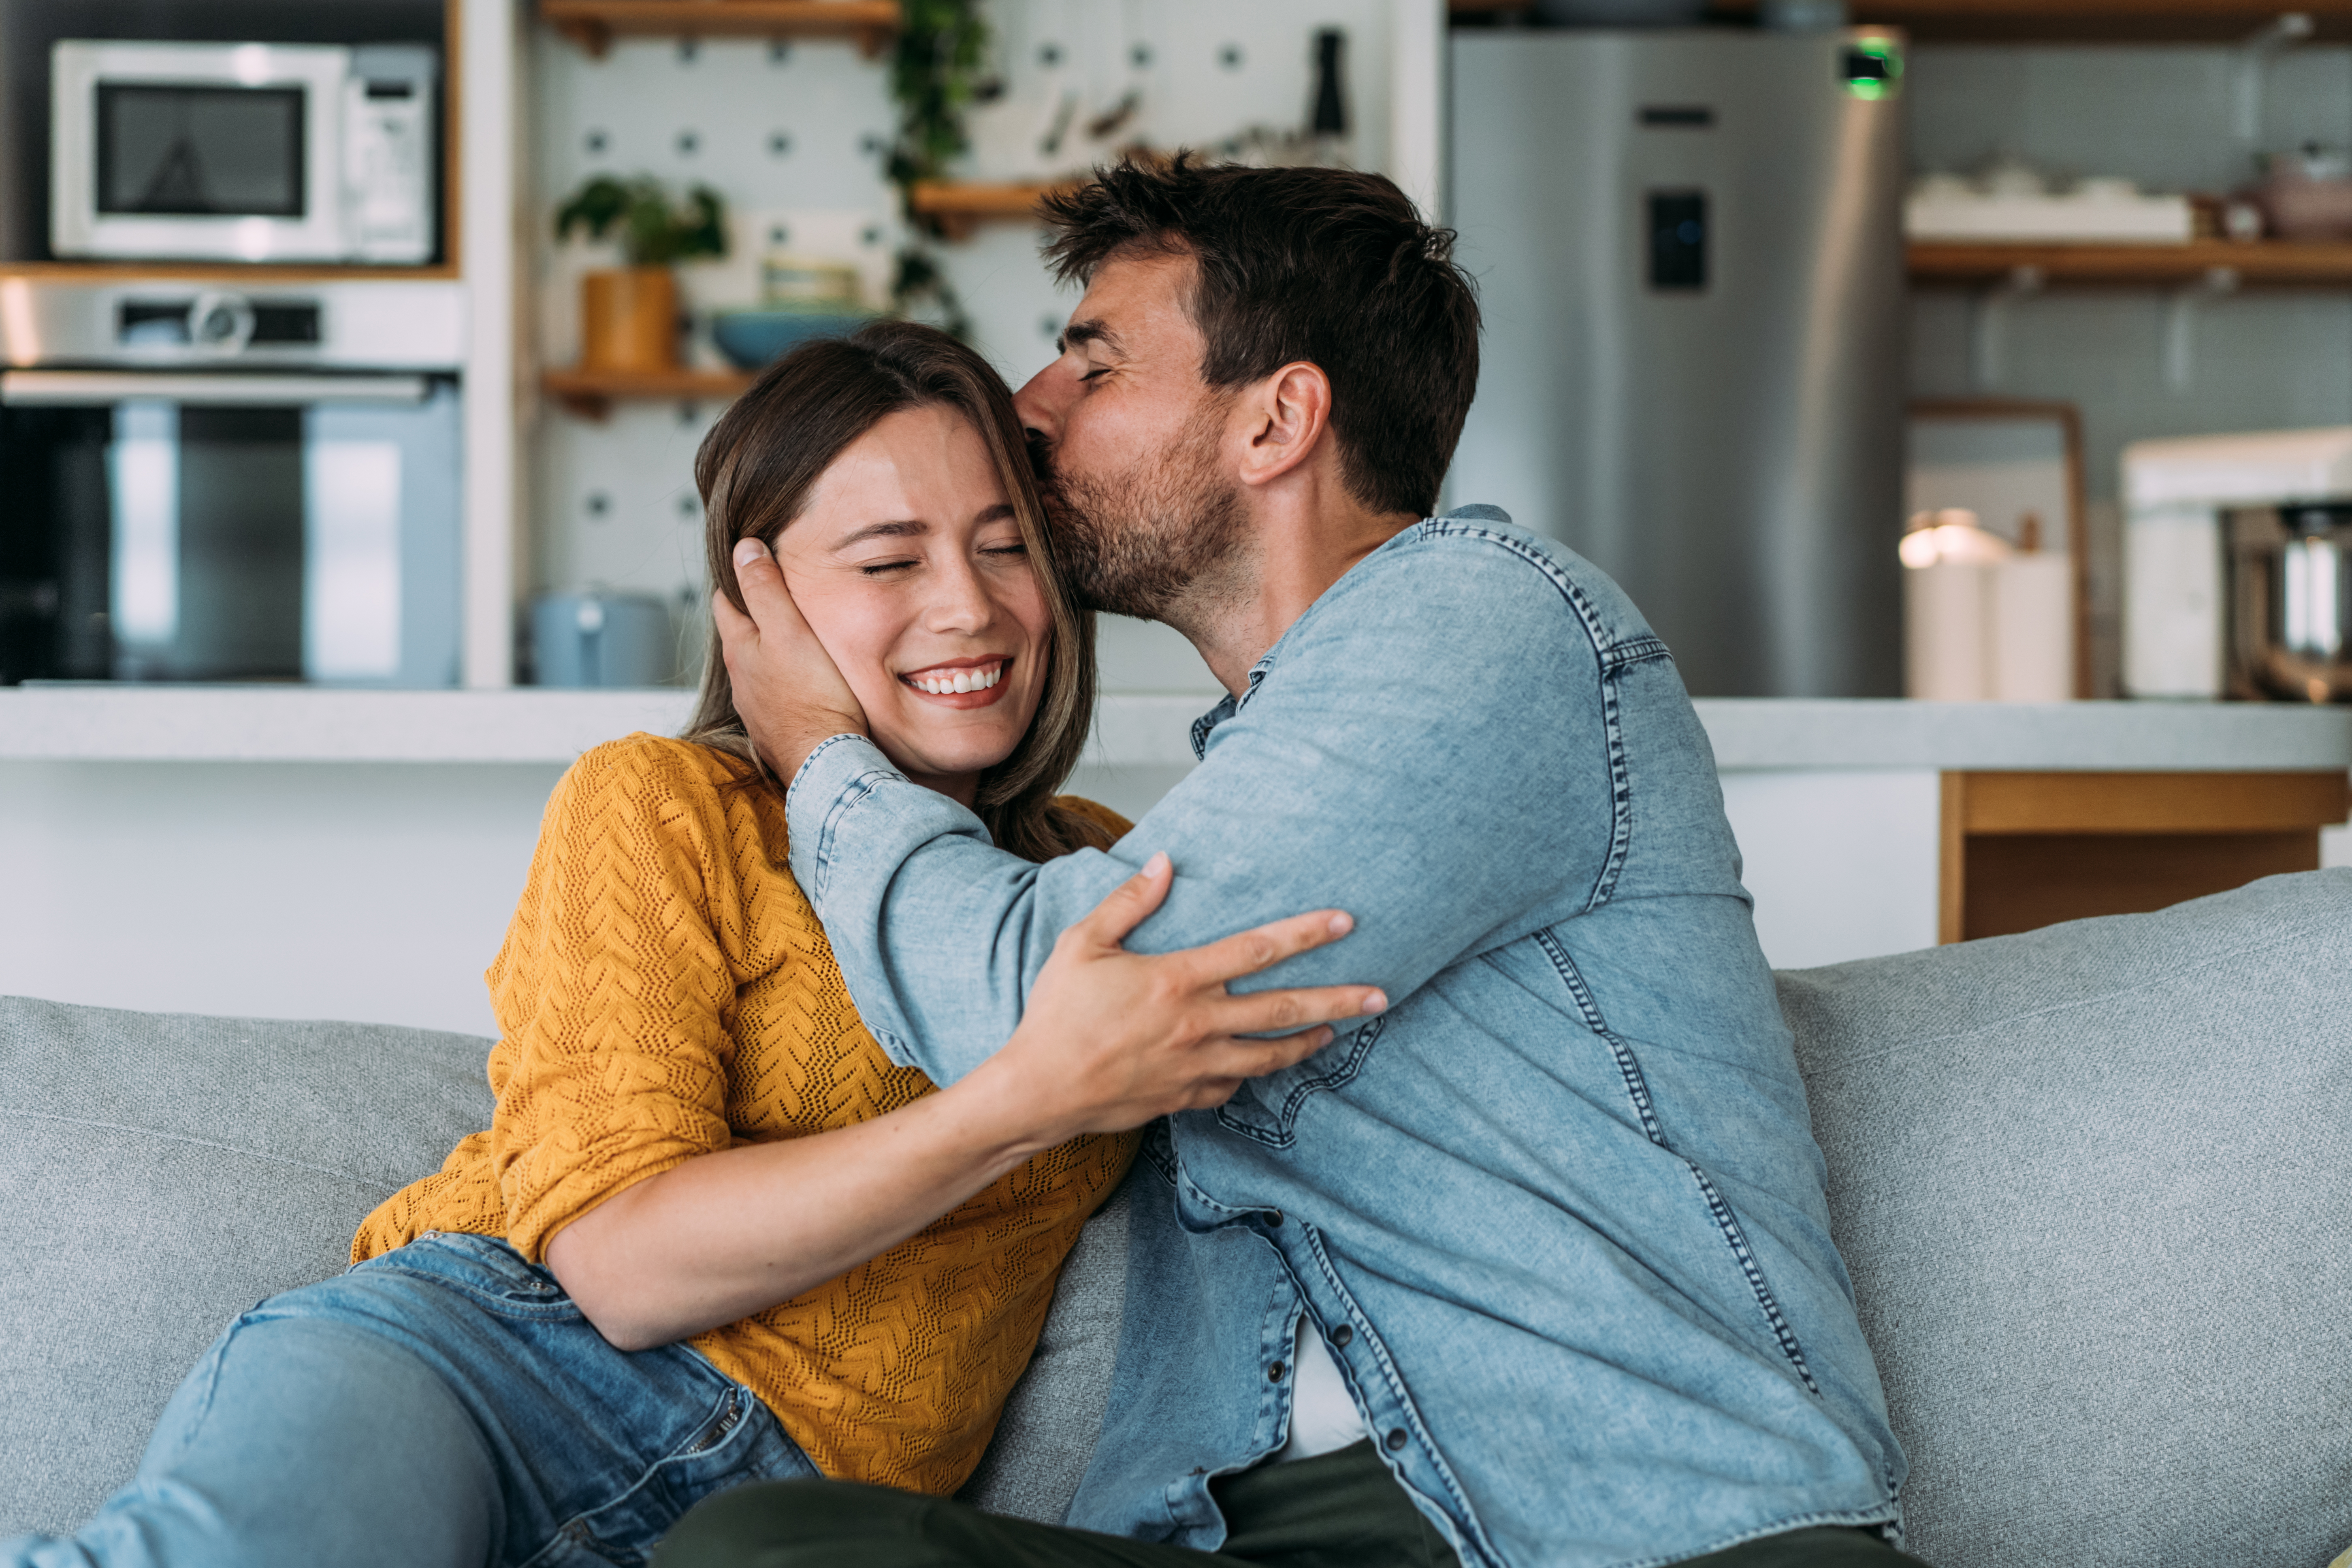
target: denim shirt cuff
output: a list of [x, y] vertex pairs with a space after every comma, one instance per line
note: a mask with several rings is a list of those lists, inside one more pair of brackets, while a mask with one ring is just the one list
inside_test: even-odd
[[813, 903], [822, 898], [833, 858], [833, 841], [845, 817], [881, 780], [904, 778], [867, 736], [846, 731], [824, 740], [810, 753], [787, 786], [785, 797], [788, 828], [788, 858], [793, 874]]

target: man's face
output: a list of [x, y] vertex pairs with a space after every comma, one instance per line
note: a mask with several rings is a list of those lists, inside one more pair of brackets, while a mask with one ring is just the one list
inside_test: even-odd
[[1031, 434], [1051, 518], [1076, 595], [1093, 609], [1157, 619], [1207, 572], [1231, 562], [1246, 541], [1246, 518], [1238, 484], [1222, 458], [1232, 398], [1207, 386], [1200, 375], [1206, 344], [1186, 309], [1197, 266], [1190, 256], [1141, 254], [1104, 263], [1072, 315], [1058, 358], [1031, 379], [1016, 397], [1016, 408]]

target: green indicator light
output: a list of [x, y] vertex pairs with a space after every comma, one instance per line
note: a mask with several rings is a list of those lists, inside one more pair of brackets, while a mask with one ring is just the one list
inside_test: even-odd
[[1870, 102], [1895, 96], [1903, 72], [1903, 60], [1899, 44], [1892, 38], [1867, 37], [1851, 42], [1843, 52], [1842, 84], [1852, 96]]

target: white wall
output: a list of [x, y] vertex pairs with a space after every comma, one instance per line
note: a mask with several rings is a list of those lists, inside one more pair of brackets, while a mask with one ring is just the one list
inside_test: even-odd
[[545, 801], [562, 769], [548, 764], [147, 763], [0, 761], [0, 992], [116, 1007], [245, 1016], [344, 1018], [487, 1034], [493, 1025], [482, 980], [521, 890]]

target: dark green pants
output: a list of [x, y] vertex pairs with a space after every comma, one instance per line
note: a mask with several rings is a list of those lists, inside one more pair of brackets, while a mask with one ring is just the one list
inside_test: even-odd
[[[874, 1487], [819, 1480], [753, 1484], [719, 1494], [689, 1511], [656, 1552], [655, 1568], [1217, 1568], [1243, 1563], [1264, 1568], [1458, 1568], [1457, 1556], [1396, 1484], [1368, 1442], [1312, 1459], [1259, 1468], [1217, 1481], [1214, 1493], [1230, 1529], [1224, 1548], [1213, 1553], [989, 1515], [951, 1500]], [[1693, 1561], [1686, 1568], [1896, 1568], [1914, 1563], [1868, 1531], [1815, 1528], [1755, 1542]]]

